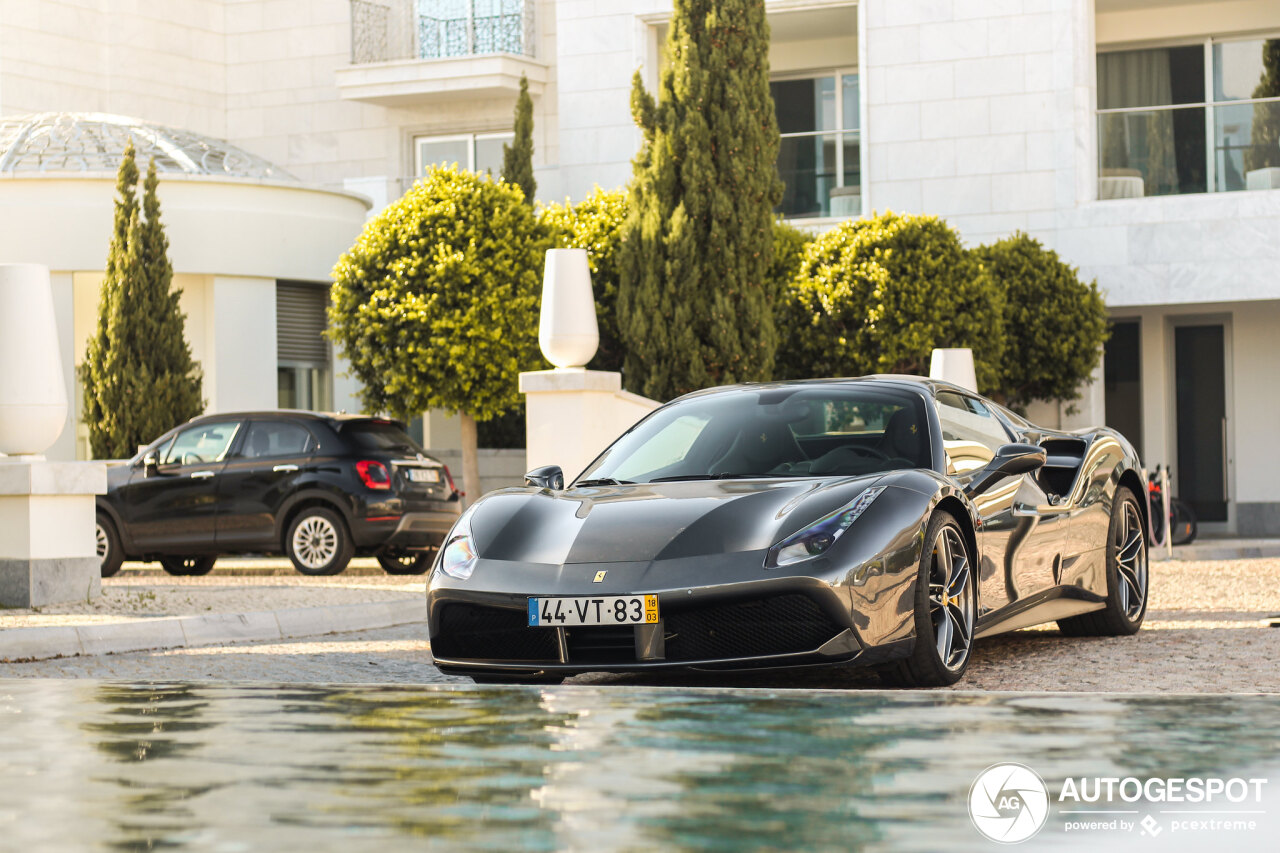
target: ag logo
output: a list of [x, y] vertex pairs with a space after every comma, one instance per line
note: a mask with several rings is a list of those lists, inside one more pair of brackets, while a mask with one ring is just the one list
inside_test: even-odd
[[1047, 787], [1039, 775], [1023, 765], [1012, 763], [995, 764], [979, 774], [970, 791], [968, 804], [971, 820], [980, 833], [990, 840], [1003, 843], [1017, 843], [1031, 838], [1042, 828], [1048, 818], [1049, 800]]

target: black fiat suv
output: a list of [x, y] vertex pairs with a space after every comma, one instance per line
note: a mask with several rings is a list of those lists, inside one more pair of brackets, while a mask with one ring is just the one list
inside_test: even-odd
[[171, 575], [202, 575], [210, 571], [218, 555], [236, 553], [285, 553], [301, 574], [330, 575], [340, 573], [355, 554], [373, 555], [390, 574], [421, 574], [429, 568], [432, 553], [460, 514], [461, 499], [447, 468], [414, 443], [399, 421], [363, 416], [292, 411], [204, 415], [168, 432], [123, 465], [108, 469], [108, 493], [97, 498], [97, 546], [104, 578], [116, 573], [124, 559], [158, 560]]

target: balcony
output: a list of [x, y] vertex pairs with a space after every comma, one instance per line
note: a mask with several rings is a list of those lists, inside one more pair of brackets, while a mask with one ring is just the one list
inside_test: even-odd
[[404, 106], [454, 98], [506, 97], [518, 91], [521, 75], [528, 77], [531, 94], [540, 95], [547, 79], [547, 65], [536, 58], [536, 0], [351, 0], [351, 65], [337, 71], [337, 83], [341, 97], [389, 106]]

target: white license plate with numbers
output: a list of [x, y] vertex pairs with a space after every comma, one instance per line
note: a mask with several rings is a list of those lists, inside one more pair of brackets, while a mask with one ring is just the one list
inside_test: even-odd
[[634, 595], [626, 596], [530, 598], [528, 602], [528, 625], [534, 627], [618, 625], [653, 624], [659, 622], [658, 595]]
[[410, 482], [434, 483], [438, 483], [440, 479], [439, 470], [426, 468], [411, 468], [407, 470]]

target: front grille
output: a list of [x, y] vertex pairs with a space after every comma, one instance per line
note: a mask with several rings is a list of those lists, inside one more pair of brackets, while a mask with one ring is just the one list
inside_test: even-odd
[[555, 629], [528, 627], [526, 611], [481, 606], [459, 603], [442, 605], [439, 628], [431, 643], [435, 654], [440, 657], [460, 659], [513, 660], [554, 662], [560, 660]]
[[570, 663], [610, 664], [631, 663], [636, 662], [635, 645], [635, 628], [630, 626], [623, 627], [603, 626], [586, 626], [565, 629]]
[[674, 661], [708, 660], [794, 653], [814, 650], [844, 630], [834, 622], [809, 597], [798, 594], [788, 594], [761, 599], [747, 600], [680, 611], [663, 611], [663, 618], [666, 636], [666, 659]]

